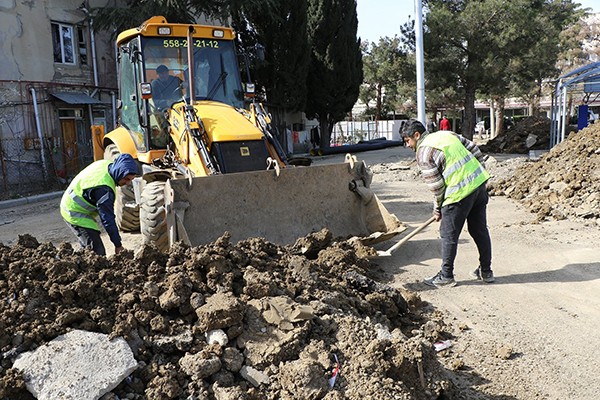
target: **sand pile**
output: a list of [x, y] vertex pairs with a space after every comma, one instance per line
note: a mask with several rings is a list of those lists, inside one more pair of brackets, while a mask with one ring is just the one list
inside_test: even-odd
[[531, 150], [541, 150], [548, 149], [550, 141], [550, 119], [543, 117], [527, 117], [520, 121], [497, 137], [490, 140], [484, 145], [480, 146], [481, 150], [486, 153], [507, 153], [526, 154]]
[[[0, 244], [0, 398], [30, 399], [21, 374], [11, 367], [15, 357], [73, 329], [104, 333], [126, 338], [140, 367], [103, 399], [376, 399], [413, 399], [456, 398], [453, 387], [437, 359], [432, 342], [449, 338], [442, 323], [425, 321], [415, 307], [420, 303], [415, 295], [400, 292], [371, 278], [375, 268], [364, 256], [366, 249], [353, 241], [333, 241], [329, 232], [323, 231], [300, 239], [294, 246], [279, 247], [261, 239], [251, 239], [232, 245], [226, 235], [212, 244], [191, 248], [176, 244], [167, 255], [147, 246], [134, 255], [130, 250], [108, 258], [75, 250], [66, 242], [57, 247], [49, 243], [40, 244], [34, 237], [24, 234], [12, 248]], [[337, 359], [341, 368], [332, 388], [330, 382]]]
[[521, 202], [537, 215], [538, 220], [574, 218], [598, 219], [600, 215], [600, 125], [592, 125], [580, 131], [571, 133], [566, 140], [554, 147], [537, 161], [525, 163], [519, 167], [511, 178], [495, 180], [490, 183], [490, 193], [497, 195], [505, 195]]

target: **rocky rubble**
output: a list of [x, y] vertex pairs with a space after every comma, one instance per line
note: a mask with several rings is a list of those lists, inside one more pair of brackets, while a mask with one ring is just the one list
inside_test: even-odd
[[544, 150], [548, 149], [550, 141], [550, 119], [543, 117], [535, 117], [531, 116], [519, 121], [515, 125], [498, 136], [490, 140], [485, 144], [480, 146], [482, 151], [488, 153], [501, 153], [526, 154], [531, 150]]
[[[0, 399], [31, 399], [22, 372], [12, 367], [16, 357], [74, 329], [96, 332], [124, 338], [133, 352], [139, 368], [102, 399], [375, 399], [451, 399], [457, 396], [445, 369], [438, 363], [432, 342], [449, 338], [442, 322], [426, 321], [419, 311], [418, 296], [405, 294], [373, 279], [374, 265], [360, 255], [366, 252], [358, 242], [333, 240], [326, 230], [301, 239], [293, 246], [277, 246], [259, 238], [246, 240], [233, 245], [227, 234], [212, 244], [192, 248], [176, 244], [166, 255], [151, 247], [144, 247], [135, 254], [129, 250], [107, 258], [85, 251], [76, 251], [68, 244], [40, 243], [30, 235], [19, 236], [18, 243], [11, 247], [0, 245]], [[332, 370], [341, 367], [334, 381]]]
[[597, 221], [600, 216], [600, 125], [592, 125], [578, 132], [572, 132], [567, 139], [551, 149], [548, 153], [542, 155], [540, 160], [524, 163], [516, 169], [513, 176], [496, 180], [492, 180], [489, 186], [490, 193], [494, 195], [505, 195], [522, 203], [532, 212], [536, 213], [538, 222], [548, 219], [560, 220], [565, 219], [589, 219]]

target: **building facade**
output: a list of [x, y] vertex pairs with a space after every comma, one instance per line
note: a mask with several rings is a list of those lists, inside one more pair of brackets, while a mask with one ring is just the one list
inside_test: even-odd
[[0, 198], [9, 198], [37, 192], [54, 187], [61, 188], [65, 183], [93, 160], [92, 141], [100, 130], [112, 130], [116, 123], [116, 104], [117, 86], [114, 42], [106, 32], [94, 32], [86, 7], [103, 6], [105, 1], [88, 1], [85, 6], [78, 2], [63, 0], [45, 0], [30, 2], [0, 0], [0, 113]]

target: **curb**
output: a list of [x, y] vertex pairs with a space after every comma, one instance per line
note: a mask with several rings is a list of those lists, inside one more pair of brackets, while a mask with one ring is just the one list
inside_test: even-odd
[[56, 198], [62, 196], [63, 190], [58, 192], [54, 192], [42, 194], [21, 198], [8, 200], [4, 201], [0, 201], [0, 209], [4, 209], [22, 205], [35, 203], [38, 202]]

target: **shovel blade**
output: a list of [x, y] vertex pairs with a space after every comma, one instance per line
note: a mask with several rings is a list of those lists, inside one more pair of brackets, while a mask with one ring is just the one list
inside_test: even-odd
[[171, 242], [181, 240], [193, 246], [212, 242], [228, 231], [233, 242], [253, 237], [263, 237], [273, 243], [284, 245], [294, 243], [298, 238], [325, 228], [329, 229], [335, 237], [359, 236], [371, 243], [386, 240], [404, 230], [405, 226], [389, 212], [374, 194], [366, 199], [350, 189], [351, 182], [361, 178], [358, 166], [343, 163], [317, 166], [284, 168], [278, 173], [272, 170], [225, 174], [195, 178], [191, 180], [178, 179], [167, 181], [168, 204], [185, 204], [184, 208], [168, 211], [173, 214], [167, 218], [170, 232], [177, 232], [170, 237]]

